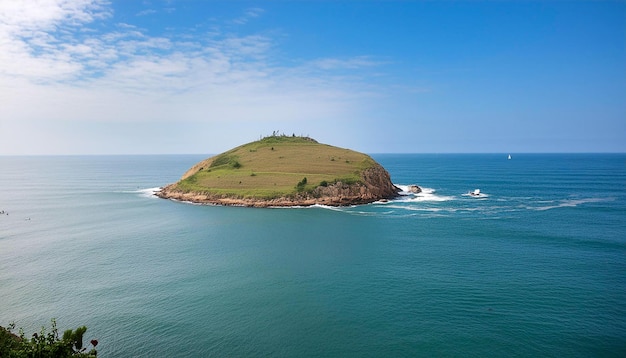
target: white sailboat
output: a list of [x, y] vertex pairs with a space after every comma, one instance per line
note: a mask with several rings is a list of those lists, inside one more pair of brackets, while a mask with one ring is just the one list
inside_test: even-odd
[[509, 153], [508, 158], [508, 160], [511, 160], [511, 156]]

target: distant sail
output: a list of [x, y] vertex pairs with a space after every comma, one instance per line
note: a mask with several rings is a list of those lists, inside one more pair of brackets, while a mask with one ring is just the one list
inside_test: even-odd
[[511, 156], [509, 153], [508, 158], [508, 160], [511, 160]]

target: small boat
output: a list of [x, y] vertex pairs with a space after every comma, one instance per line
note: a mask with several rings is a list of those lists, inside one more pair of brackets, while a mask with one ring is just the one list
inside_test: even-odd
[[508, 160], [511, 160], [511, 156], [509, 153], [508, 158]]
[[470, 196], [474, 196], [477, 197], [481, 195], [480, 190], [481, 189], [475, 189], [474, 191], [469, 193]]

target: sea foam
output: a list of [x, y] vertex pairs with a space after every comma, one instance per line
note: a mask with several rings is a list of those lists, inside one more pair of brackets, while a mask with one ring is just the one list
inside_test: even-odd
[[162, 190], [161, 189], [160, 187], [155, 187], [153, 188], [140, 189], [132, 192], [132, 193], [136, 193], [140, 194], [140, 196], [146, 197], [157, 198], [154, 194]]
[[555, 201], [553, 201], [554, 205], [547, 205], [535, 207], [527, 206], [526, 208], [530, 210], [542, 211], [559, 208], [568, 207], [576, 207], [583, 204], [601, 202], [615, 200], [612, 198], [584, 198], [580, 199], [570, 199]]
[[436, 190], [432, 188], [421, 187], [421, 193], [412, 193], [409, 189], [409, 185], [401, 185], [395, 184], [395, 186], [401, 189], [400, 196], [396, 201], [413, 202], [442, 202], [456, 199], [452, 196], [444, 196], [436, 194]]

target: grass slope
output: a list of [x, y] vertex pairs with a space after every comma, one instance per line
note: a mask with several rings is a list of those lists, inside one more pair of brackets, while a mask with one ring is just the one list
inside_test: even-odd
[[375, 161], [367, 155], [350, 150], [318, 143], [306, 137], [271, 136], [258, 141], [246, 144], [201, 162], [190, 169], [176, 185], [176, 189], [186, 192], [207, 193], [244, 198], [258, 198], [269, 199], [293, 195], [301, 191], [311, 190], [319, 186], [329, 185], [339, 181], [350, 184], [361, 181], [361, 174], [363, 170], [376, 165]]

